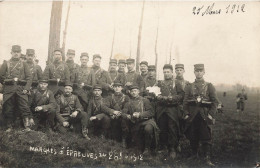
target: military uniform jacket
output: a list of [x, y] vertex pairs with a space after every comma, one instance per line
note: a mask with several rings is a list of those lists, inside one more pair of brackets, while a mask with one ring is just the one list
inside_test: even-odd
[[44, 77], [47, 79], [60, 79], [60, 81], [65, 82], [65, 83], [70, 81], [70, 72], [68, 67], [65, 63], [61, 62], [55, 62], [51, 64], [46, 66], [46, 67], [44, 71]]
[[245, 102], [243, 101], [247, 100], [247, 94], [243, 93], [245, 94], [241, 93], [238, 93], [236, 97], [238, 100], [237, 102]]
[[67, 59], [66, 63], [69, 69], [70, 73], [70, 79], [71, 83], [77, 83], [76, 78], [77, 78], [77, 74], [79, 70], [80, 66], [77, 64], [73, 62], [75, 61], [68, 61]]
[[37, 85], [39, 80], [43, 79], [42, 78], [43, 73], [41, 67], [32, 62], [33, 63], [26, 62], [29, 68], [32, 75], [32, 84], [35, 88]]
[[[18, 95], [26, 100], [28, 100], [28, 95], [23, 94], [22, 91], [25, 90], [30, 90], [30, 89], [32, 82], [32, 76], [29, 69], [27, 64], [19, 59], [15, 60], [16, 59], [11, 59], [8, 61], [4, 61], [0, 69], [0, 83], [3, 84], [3, 94], [4, 94], [3, 98], [3, 102], [4, 102], [10, 98], [13, 94], [17, 93]], [[14, 82], [14, 78], [19, 78], [17, 79], [25, 84], [26, 85], [18, 85]]]
[[115, 72], [111, 71], [110, 70], [109, 74], [112, 81], [113, 83], [117, 77], [119, 73], [118, 71], [113, 71]]
[[102, 89], [107, 90], [111, 89], [110, 88], [110, 84], [111, 86], [112, 81], [107, 71], [106, 71], [99, 67], [92, 67], [90, 74], [88, 78], [88, 83], [86, 84], [93, 86], [96, 84], [98, 84], [102, 85]]
[[56, 101], [52, 92], [53, 91], [48, 90], [48, 89], [44, 91], [40, 91], [39, 89], [34, 89], [31, 93], [31, 100], [30, 105], [32, 112], [38, 106], [42, 106], [44, 112], [53, 111], [56, 109]]
[[102, 97], [101, 96], [99, 97], [93, 97], [90, 99], [87, 111], [88, 117], [88, 121], [90, 117], [93, 116], [104, 113], [105, 114], [109, 115], [113, 113], [114, 110], [107, 107], [104, 103], [104, 101]]
[[88, 83], [88, 79], [90, 74], [91, 68], [86, 66], [80, 66], [78, 69], [76, 76], [75, 84], [76, 82], [78, 85], [82, 85], [82, 84], [84, 85]]
[[160, 87], [161, 92], [161, 96], [166, 97], [172, 97], [172, 99], [170, 100], [163, 100], [157, 101], [157, 110], [156, 108], [157, 116], [156, 114], [158, 120], [160, 118], [162, 114], [166, 113], [169, 117], [177, 123], [179, 118], [179, 112], [180, 108], [179, 105], [181, 105], [184, 97], [184, 91], [182, 90], [182, 86], [177, 82], [171, 79], [172, 80], [165, 80], [158, 82], [158, 87]]
[[63, 122], [68, 120], [70, 115], [75, 111], [82, 112], [84, 112], [79, 100], [77, 96], [72, 94], [70, 96], [62, 95], [56, 98], [57, 106], [57, 118], [60, 123], [64, 123]]
[[[183, 104], [184, 115], [189, 115], [189, 119], [188, 117], [187, 121], [192, 121], [197, 114], [200, 113], [204, 120], [206, 120], [208, 119], [208, 115], [209, 113], [212, 117], [216, 111], [216, 109], [218, 102], [217, 100], [215, 87], [210, 83], [206, 82], [202, 79], [203, 80], [194, 80], [196, 81], [186, 86], [185, 90], [185, 94]], [[192, 101], [196, 100], [198, 96], [202, 97], [202, 100], [204, 100], [208, 102], [210, 102], [210, 104], [206, 106], [207, 105], [201, 105], [192, 103]]]
[[175, 82], [176, 80], [176, 84], [178, 82], [182, 87], [182, 88], [184, 92], [185, 88], [189, 83], [188, 81], [183, 78], [179, 77], [176, 77]]
[[105, 98], [104, 102], [105, 106], [106, 106], [111, 109], [113, 109], [113, 111], [109, 111], [112, 112], [112, 113], [109, 114], [112, 115], [114, 110], [119, 111], [123, 112], [121, 111], [123, 110], [125, 105], [127, 104], [125, 103], [128, 103], [130, 98], [126, 95], [122, 94], [124, 93], [118, 93], [120, 94], [115, 93], [110, 96], [106, 98]]
[[145, 83], [141, 75], [138, 73], [134, 71], [129, 71], [131, 72], [124, 73], [120, 73], [117, 78], [116, 78], [114, 82], [117, 83], [121, 83], [124, 87], [127, 82], [131, 82], [133, 86], [134, 85], [137, 85], [139, 87], [140, 91], [141, 94], [144, 91], [145, 87]]

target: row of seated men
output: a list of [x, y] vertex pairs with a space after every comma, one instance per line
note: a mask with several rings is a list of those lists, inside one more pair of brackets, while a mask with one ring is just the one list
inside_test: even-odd
[[[82, 133], [85, 138], [89, 139], [87, 128], [94, 127], [95, 133], [100, 134], [102, 138], [107, 135], [112, 124], [120, 124], [122, 133], [123, 145], [128, 136], [134, 142], [140, 145], [145, 153], [151, 153], [151, 146], [160, 146], [159, 152], [165, 153], [172, 158], [176, 157], [177, 149], [179, 145], [179, 139], [184, 127], [186, 137], [190, 140], [194, 158], [198, 156], [199, 143], [201, 143], [204, 155], [208, 164], [212, 164], [209, 159], [209, 155], [211, 143], [211, 132], [208, 125], [216, 109], [217, 98], [214, 87], [211, 83], [205, 82], [203, 78], [205, 71], [203, 64], [194, 64], [195, 82], [189, 83], [183, 79], [184, 68], [184, 64], [175, 64], [175, 71], [177, 75], [176, 79], [174, 78], [172, 65], [166, 64], [163, 68], [164, 80], [160, 81], [156, 81], [156, 67], [153, 65], [148, 66], [146, 60], [140, 63], [141, 74], [134, 71], [135, 63], [135, 59], [119, 60], [118, 67], [116, 71], [117, 61], [113, 59], [110, 61], [109, 73], [100, 67], [101, 59], [100, 55], [93, 55], [93, 65], [90, 69], [87, 65], [89, 57], [87, 53], [82, 53], [80, 57], [81, 61], [81, 66], [74, 63], [75, 50], [68, 50], [66, 63], [62, 61], [62, 54], [61, 50], [55, 50], [53, 54], [54, 61], [47, 66], [41, 75], [40, 68], [34, 64], [35, 51], [32, 49], [28, 49], [26, 55], [27, 59], [22, 62], [21, 55], [21, 47], [17, 45], [13, 45], [11, 50], [12, 58], [4, 62], [0, 69], [0, 82], [4, 85], [3, 92], [4, 99], [3, 114], [7, 123], [7, 131], [12, 128], [12, 122], [15, 118], [15, 111], [18, 109], [23, 119], [25, 128], [28, 130], [34, 123], [34, 119], [33, 115], [44, 115], [37, 118], [47, 121], [47, 125], [61, 132], [65, 132], [69, 128], [80, 121], [82, 129]], [[161, 94], [157, 95], [147, 93], [145, 88], [156, 86], [160, 87]], [[54, 124], [54, 117], [58, 122]], [[126, 64], [128, 71], [125, 71]], [[182, 121], [184, 118], [186, 125]], [[125, 94], [121, 93], [123, 89]]]

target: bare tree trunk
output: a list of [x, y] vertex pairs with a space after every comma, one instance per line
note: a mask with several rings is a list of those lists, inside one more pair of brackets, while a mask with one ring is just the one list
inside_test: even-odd
[[114, 26], [114, 30], [112, 43], [111, 52], [110, 59], [112, 59], [113, 55], [114, 42], [115, 36], [115, 24]]
[[143, 21], [143, 17], [144, 9], [145, 1], [143, 1], [143, 5], [141, 14], [141, 18], [139, 27], [138, 40], [137, 50], [136, 63], [136, 71], [139, 72], [140, 55], [141, 40], [142, 26]]
[[67, 13], [65, 24], [65, 28], [63, 32], [63, 40], [62, 49], [63, 53], [62, 56], [62, 60], [65, 61], [65, 48], [66, 40], [67, 30], [69, 15], [70, 9], [70, 5], [71, 1], [69, 1], [69, 3]]
[[158, 18], [157, 30], [156, 34], [155, 45], [155, 62], [156, 72], [159, 72], [157, 71], [158, 59], [158, 54], [157, 49], [158, 37], [159, 23], [159, 16]]
[[60, 32], [61, 24], [62, 10], [62, 6], [63, 2], [61, 1], [53, 1], [52, 4], [52, 8], [50, 22], [50, 28], [49, 39], [48, 56], [48, 64], [52, 62], [53, 60], [53, 52], [56, 48], [60, 48]]
[[171, 42], [170, 49], [170, 59], [169, 63], [172, 64], [172, 50], [173, 42]]

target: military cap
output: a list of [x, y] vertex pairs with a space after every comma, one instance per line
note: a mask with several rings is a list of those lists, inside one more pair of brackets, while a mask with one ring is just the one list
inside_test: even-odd
[[173, 70], [173, 69], [172, 65], [169, 64], [165, 64], [163, 67], [163, 69], [169, 69]]
[[62, 50], [63, 49], [58, 48], [53, 51], [54, 52], [58, 51], [62, 53], [63, 53]]
[[34, 55], [35, 54], [35, 50], [33, 49], [27, 49], [26, 51], [26, 55]]
[[122, 83], [116, 82], [118, 83], [114, 83], [113, 86], [123, 86]]
[[126, 61], [122, 59], [119, 59], [118, 65], [119, 64], [121, 63], [126, 64]]
[[73, 84], [70, 82], [66, 82], [64, 86], [64, 87], [68, 86], [73, 87]]
[[135, 59], [130, 59], [132, 58], [126, 60], [127, 65], [128, 64], [131, 63], [135, 63]]
[[204, 64], [195, 64], [194, 67], [195, 70], [204, 70]]
[[13, 45], [12, 47], [12, 51], [15, 52], [21, 52], [21, 46], [17, 45]]
[[152, 70], [156, 71], [156, 66], [154, 65], [149, 65], [148, 67], [148, 71], [152, 71]]
[[117, 64], [117, 60], [115, 59], [110, 59], [110, 62], [108, 63], [113, 63]]
[[93, 56], [93, 60], [97, 58], [100, 58], [101, 60], [101, 56], [98, 54], [94, 54]]
[[102, 86], [97, 84], [95, 86], [94, 84], [93, 90], [97, 89], [102, 90]]
[[184, 69], [184, 64], [176, 64], [175, 67], [175, 69], [180, 68]]
[[146, 61], [142, 61], [140, 64], [140, 65], [143, 64], [147, 66], [148, 66], [148, 62]]
[[140, 88], [136, 85], [131, 85], [129, 89], [131, 90], [134, 89], [138, 89]]
[[75, 55], [75, 50], [71, 49], [68, 49], [67, 54], [70, 54]]
[[81, 59], [84, 55], [85, 56], [89, 58], [89, 56], [87, 52], [83, 52], [83, 54], [82, 52], [80, 57]]
[[39, 83], [48, 83], [48, 80], [46, 79], [43, 79], [39, 80]]

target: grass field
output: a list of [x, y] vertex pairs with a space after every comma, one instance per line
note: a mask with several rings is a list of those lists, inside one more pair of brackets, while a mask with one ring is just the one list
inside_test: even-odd
[[[144, 166], [144, 167], [151, 166], [156, 167], [160, 166], [169, 167], [178, 167], [182, 168], [191, 167], [203, 167], [202, 163], [198, 162], [192, 162], [187, 159], [190, 149], [187, 140], [181, 139], [182, 152], [175, 161], [168, 160], [164, 160], [158, 156], [153, 156], [148, 158], [135, 154], [135, 149], [129, 149], [123, 150], [117, 142], [110, 140], [104, 140], [91, 136], [91, 140], [87, 141], [74, 133], [70, 133], [63, 135], [57, 133], [47, 134], [40, 132], [33, 131], [29, 132], [23, 132], [19, 130], [9, 133], [5, 133], [3, 129], [0, 129], [0, 167], [79, 167], [102, 166], [112, 167], [116, 166], [121, 167]], [[221, 93], [218, 98], [224, 103], [224, 114], [216, 114], [216, 124], [212, 127], [213, 135], [212, 160], [216, 165], [216, 167], [255, 167], [256, 162], [260, 160], [260, 123], [259, 100], [256, 94], [249, 94], [244, 114], [236, 112], [235, 93], [227, 92], [227, 97], [222, 97]]]

